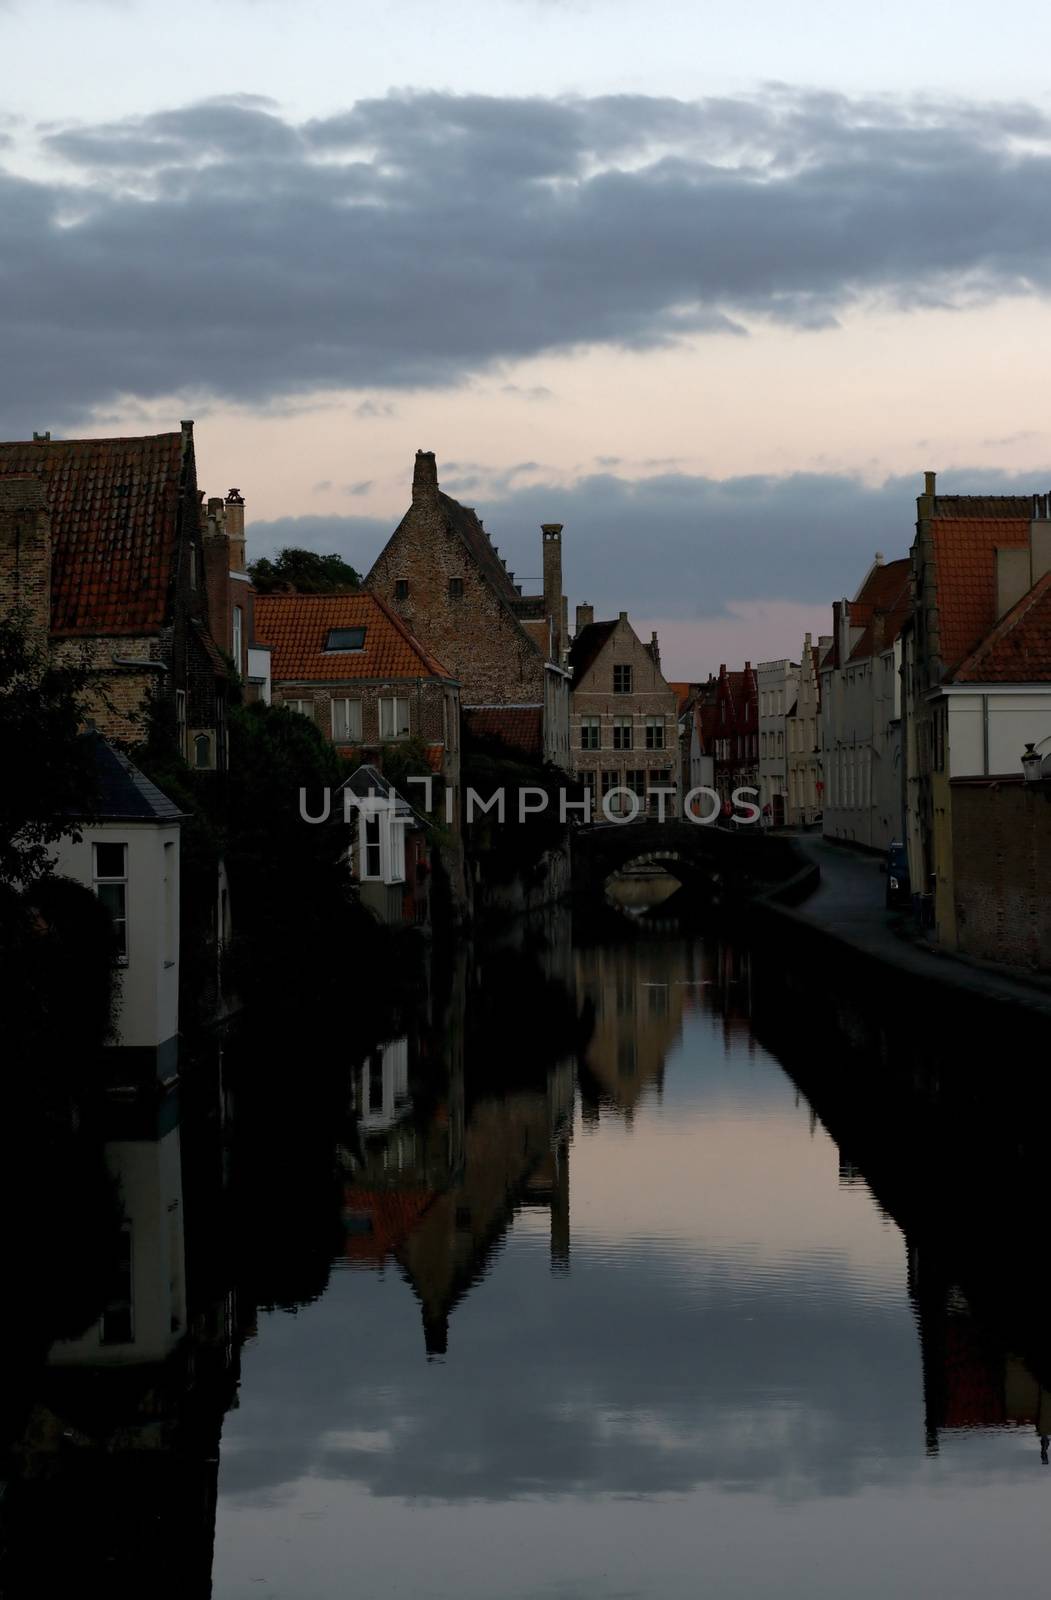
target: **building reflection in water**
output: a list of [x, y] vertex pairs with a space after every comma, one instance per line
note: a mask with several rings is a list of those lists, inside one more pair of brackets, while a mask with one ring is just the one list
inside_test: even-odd
[[1048, 1464], [1051, 1435], [1051, 1396], [1021, 1356], [1007, 1349], [975, 1313], [964, 1292], [913, 1244], [908, 1249], [909, 1292], [917, 1315], [924, 1377], [924, 1409], [928, 1452], [936, 1453], [943, 1435], [993, 1428], [1026, 1427], [1034, 1430], [1044, 1465]]
[[112, 1136], [103, 1149], [119, 1205], [108, 1285], [100, 1285], [100, 1313], [80, 1335], [53, 1343], [45, 1370], [38, 1375], [23, 1433], [12, 1449], [5, 1518], [7, 1542], [3, 1594], [12, 1597], [86, 1591], [192, 1597], [210, 1594], [221, 1423], [235, 1393], [240, 1340], [233, 1294], [217, 1288], [204, 1241], [198, 1241], [197, 1296], [189, 1289], [178, 1095], [170, 1092], [156, 1106], [111, 1107]]
[[[224, 1234], [227, 1176], [223, 1138], [203, 1119], [186, 1128], [174, 1095], [152, 1110], [120, 1110], [104, 1151], [123, 1211], [112, 1274], [89, 1328], [54, 1345], [12, 1454], [5, 1518], [9, 1545], [4, 1591], [12, 1600], [98, 1584], [107, 1594], [209, 1595], [220, 1434], [224, 1413], [235, 1401], [240, 1347], [256, 1304], [291, 1305], [322, 1294], [335, 1253], [355, 1272], [399, 1273], [415, 1298], [422, 1327], [419, 1359], [442, 1357], [455, 1335], [455, 1308], [484, 1282], [508, 1231], [522, 1213], [546, 1214], [552, 1271], [571, 1269], [570, 1158], [578, 1090], [582, 1125], [590, 1137], [607, 1118], [629, 1125], [662, 1095], [667, 1062], [689, 1021], [703, 1020], [739, 1053], [750, 1033], [751, 977], [747, 956], [723, 939], [650, 938], [642, 920], [628, 940], [570, 944], [568, 916], [550, 918], [539, 937], [459, 960], [442, 1006], [339, 1070], [342, 1124], [326, 1105], [314, 1119], [315, 1145], [289, 1124], [283, 1089], [256, 1121], [241, 1107], [255, 1155], [233, 1171], [243, 1229], [231, 1248]], [[987, 1332], [935, 1252], [909, 1245], [909, 1287], [920, 1330], [928, 1449], [952, 1433], [1015, 1424], [1033, 1429], [1046, 1458], [1051, 1398], [1025, 1362]], [[837, 1179], [843, 1191], [867, 1187], [866, 1170], [841, 1146]], [[307, 1170], [321, 1174], [300, 1211]], [[287, 1223], [287, 1240], [276, 1246], [278, 1211]], [[295, 1264], [295, 1294], [288, 1294], [288, 1261]]]

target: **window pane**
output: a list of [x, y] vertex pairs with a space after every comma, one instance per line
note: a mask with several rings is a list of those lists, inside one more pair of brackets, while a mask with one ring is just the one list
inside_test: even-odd
[[327, 635], [326, 649], [330, 651], [346, 651], [363, 649], [365, 641], [365, 627], [360, 627], [341, 629], [331, 629]]
[[126, 874], [126, 845], [122, 843], [97, 843], [95, 847], [95, 874], [97, 878], [124, 878]]
[[409, 581], [406, 579], [396, 579], [394, 586], [394, 596], [396, 600], [406, 600], [409, 595]]
[[464, 590], [464, 583], [462, 577], [450, 577], [449, 582], [448, 589], [450, 597], [457, 598], [462, 597]]

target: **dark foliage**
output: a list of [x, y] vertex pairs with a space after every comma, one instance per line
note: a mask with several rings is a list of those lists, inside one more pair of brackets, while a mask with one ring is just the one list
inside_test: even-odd
[[360, 588], [361, 576], [336, 553], [325, 555], [291, 546], [281, 550], [274, 559], [262, 558], [249, 565], [249, 574], [257, 591], [261, 593], [290, 592], [308, 594]]
[[95, 790], [94, 770], [87, 742], [77, 738], [85, 716], [83, 693], [90, 675], [82, 666], [53, 664], [27, 636], [21, 617], [14, 612], [0, 618], [0, 747], [7, 753], [0, 793], [0, 882], [22, 883], [51, 870], [48, 846], [69, 830], [70, 814], [84, 819], [90, 814]]

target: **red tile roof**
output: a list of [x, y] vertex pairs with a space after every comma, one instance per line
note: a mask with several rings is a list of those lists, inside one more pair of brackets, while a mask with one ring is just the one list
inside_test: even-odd
[[[908, 557], [874, 566], [855, 601], [848, 602], [851, 625], [863, 627], [863, 633], [849, 655], [852, 661], [871, 657], [875, 650], [887, 649], [896, 640], [911, 609], [910, 586], [911, 561]], [[875, 620], [882, 613], [882, 643], [877, 645]]]
[[941, 658], [948, 673], [970, 654], [996, 623], [997, 590], [995, 549], [999, 546], [1027, 546], [1033, 497], [937, 496], [930, 525], [934, 547]]
[[[344, 1191], [343, 1217], [348, 1226], [345, 1249], [348, 1260], [354, 1264], [380, 1266], [408, 1237], [436, 1198], [435, 1192], [425, 1189], [393, 1190], [376, 1190], [347, 1186]], [[354, 1225], [367, 1220], [367, 1230]]]
[[543, 758], [543, 745], [542, 706], [488, 706], [484, 707], [465, 707], [463, 711], [464, 721], [469, 732], [477, 737], [497, 738], [512, 749], [530, 757]]
[[[271, 672], [274, 683], [437, 677], [450, 680], [451, 675], [410, 631], [404, 622], [373, 592], [362, 590], [322, 594], [268, 594], [255, 597], [254, 620], [256, 640], [271, 647]], [[327, 651], [325, 647], [330, 629], [365, 627], [365, 647], [359, 651]]]
[[0, 442], [0, 475], [35, 473], [44, 485], [51, 511], [52, 553], [51, 628], [55, 634], [131, 634], [156, 630], [167, 617], [173, 562], [178, 535], [183, 465], [183, 434], [179, 432], [130, 438]]
[[1030, 683], [1051, 681], [1051, 571], [1042, 577], [1004, 616], [971, 655], [967, 657], [953, 675], [955, 682]]

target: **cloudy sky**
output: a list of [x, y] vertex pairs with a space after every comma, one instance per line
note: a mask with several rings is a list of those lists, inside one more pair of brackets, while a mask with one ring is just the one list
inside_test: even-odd
[[945, 486], [1046, 489], [1051, 475], [1045, 353], [1051, 334], [1051, 102], [1043, 85], [1051, 12], [1020, 0], [989, 9], [970, 0], [893, 0], [865, 9], [819, 0], [447, 0], [226, 1], [0, 0], [0, 54], [25, 68], [6, 75], [0, 122], [0, 434], [150, 431], [196, 418], [201, 483], [216, 494], [237, 483], [247, 498], [255, 554], [292, 542], [341, 551], [365, 569], [406, 504], [415, 448], [436, 450], [443, 487], [477, 508], [520, 579], [539, 576], [538, 522], [563, 520], [569, 597], [660, 629], [667, 669], [682, 677], [735, 661], [797, 654], [804, 629], [827, 632], [830, 600], [855, 589], [874, 551], [906, 552], [922, 469], [936, 467]]

